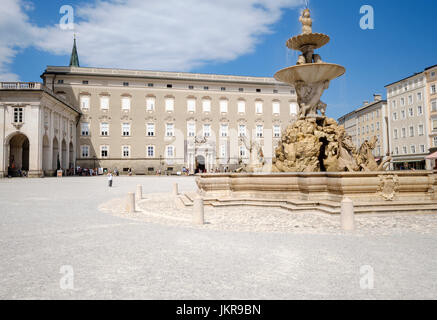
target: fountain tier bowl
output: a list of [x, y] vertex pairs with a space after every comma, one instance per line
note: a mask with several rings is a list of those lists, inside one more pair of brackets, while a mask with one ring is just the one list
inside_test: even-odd
[[313, 49], [317, 49], [327, 44], [330, 40], [329, 36], [319, 33], [312, 33], [310, 34], [304, 34], [296, 36], [292, 38], [287, 41], [286, 46], [291, 49], [300, 51], [303, 47], [307, 46], [311, 46]]
[[336, 64], [324, 63], [312, 63], [306, 64], [298, 65], [286, 68], [279, 71], [275, 74], [274, 78], [279, 81], [293, 85], [295, 82], [302, 81], [306, 83], [315, 83], [328, 80], [332, 80], [341, 76], [345, 73], [346, 69], [342, 66]]

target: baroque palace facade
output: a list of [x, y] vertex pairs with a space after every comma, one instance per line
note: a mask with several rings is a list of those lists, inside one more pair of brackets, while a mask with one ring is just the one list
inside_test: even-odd
[[250, 149], [262, 147], [265, 163], [271, 163], [283, 130], [297, 118], [298, 110], [297, 100], [294, 88], [269, 78], [187, 73], [113, 69], [80, 67], [75, 41], [69, 67], [48, 66], [41, 76], [43, 83], [0, 83], [0, 126], [3, 144], [1, 151], [0, 176], [15, 175], [25, 171], [31, 176], [53, 175], [56, 171], [77, 168], [101, 168], [123, 172], [130, 170], [135, 174], [149, 174], [157, 172], [178, 172], [185, 168], [192, 173], [202, 171], [231, 171], [250, 161]]
[[295, 91], [290, 87], [268, 78], [131, 70], [71, 67], [47, 67], [42, 76], [45, 85], [70, 103], [79, 107], [82, 114], [77, 127], [77, 155], [76, 165], [87, 168], [99, 167], [124, 171], [132, 169], [134, 173], [144, 174], [159, 171], [179, 171], [184, 167], [193, 172], [200, 170], [214, 171], [233, 170], [241, 163], [249, 161], [250, 142], [255, 141], [262, 146], [266, 161], [271, 162], [282, 130], [297, 118], [297, 105]]

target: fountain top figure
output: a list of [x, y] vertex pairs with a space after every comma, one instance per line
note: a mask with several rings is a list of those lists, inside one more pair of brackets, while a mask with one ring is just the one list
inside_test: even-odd
[[324, 34], [312, 32], [312, 21], [309, 9], [305, 9], [299, 19], [302, 24], [302, 34], [290, 38], [286, 44], [290, 49], [300, 51], [301, 53], [295, 66], [286, 68], [276, 73], [275, 78], [296, 88], [297, 100], [299, 107], [299, 120], [287, 128], [276, 151], [274, 162], [272, 168], [273, 172], [313, 172], [326, 171], [330, 172], [355, 171], [369, 171], [382, 170], [387, 161], [380, 165], [376, 163], [372, 154], [375, 143], [364, 143], [366, 148], [362, 147], [358, 150], [354, 147], [350, 136], [345, 132], [344, 127], [338, 125], [335, 120], [326, 117], [327, 104], [320, 100], [324, 91], [329, 88], [330, 81], [343, 75], [346, 71], [343, 66], [323, 62], [321, 56], [313, 52], [330, 42], [330, 37]]

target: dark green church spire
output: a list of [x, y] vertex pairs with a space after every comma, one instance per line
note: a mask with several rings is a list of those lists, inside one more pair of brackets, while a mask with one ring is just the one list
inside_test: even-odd
[[69, 66], [72, 67], [80, 67], [79, 62], [78, 54], [77, 53], [76, 41], [76, 37], [74, 34], [74, 43], [71, 56], [70, 62]]

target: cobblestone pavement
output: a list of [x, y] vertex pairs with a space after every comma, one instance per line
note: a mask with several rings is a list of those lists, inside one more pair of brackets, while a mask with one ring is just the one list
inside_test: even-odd
[[[194, 178], [178, 177], [115, 177], [114, 188], [108, 189], [105, 177], [74, 177], [76, 178], [14, 179], [0, 179], [0, 298], [7, 299], [295, 299], [437, 299], [437, 237], [435, 216], [425, 216], [357, 217], [358, 232], [345, 233], [338, 231], [338, 217], [313, 214], [298, 216], [278, 210], [254, 208], [207, 209], [206, 220], [210, 223], [202, 227], [194, 227], [189, 224], [190, 214], [189, 209], [177, 210], [169, 195], [173, 182], [178, 182], [181, 191], [191, 191], [195, 188]], [[130, 191], [134, 191], [137, 184], [142, 184], [145, 197], [140, 206], [146, 211], [132, 216], [122, 214], [122, 198]], [[371, 274], [373, 270], [373, 289], [365, 288]], [[275, 223], [269, 223], [267, 217], [275, 218]]]

